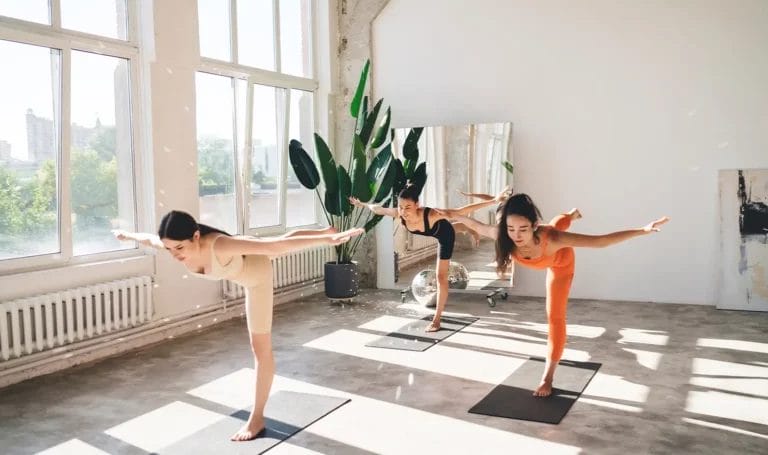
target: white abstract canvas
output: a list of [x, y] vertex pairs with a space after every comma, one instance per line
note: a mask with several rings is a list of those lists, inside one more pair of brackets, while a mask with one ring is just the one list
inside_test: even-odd
[[719, 174], [720, 208], [721, 275], [717, 308], [739, 310], [768, 311], [768, 170], [745, 169], [747, 170], [721, 170]]

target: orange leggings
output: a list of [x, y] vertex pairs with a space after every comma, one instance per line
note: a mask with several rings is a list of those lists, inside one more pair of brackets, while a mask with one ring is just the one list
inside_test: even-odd
[[[546, 301], [546, 307], [548, 322], [548, 359], [555, 364], [559, 361], [563, 353], [566, 342], [566, 317], [568, 298], [574, 274], [575, 262], [575, 256], [573, 248], [563, 248], [556, 253], [556, 260], [557, 266], [549, 267], [547, 271], [546, 284], [547, 288]], [[569, 229], [571, 222], [570, 216], [562, 214], [554, 218], [550, 223], [555, 229], [563, 231]]]

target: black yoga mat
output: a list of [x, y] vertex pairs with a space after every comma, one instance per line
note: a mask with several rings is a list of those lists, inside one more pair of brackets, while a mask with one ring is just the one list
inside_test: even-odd
[[541, 380], [545, 363], [543, 359], [530, 358], [518, 368], [501, 384], [497, 386], [485, 397], [468, 411], [472, 413], [555, 424], [560, 422], [586, 387], [601, 365], [600, 363], [568, 361], [562, 360], [556, 368], [552, 394], [548, 397], [536, 397], [532, 395]]
[[433, 316], [425, 316], [424, 318], [413, 321], [390, 333], [367, 344], [365, 346], [413, 351], [423, 351], [429, 348], [467, 326], [478, 320], [479, 318], [443, 316], [441, 319], [441, 329], [436, 332], [425, 332], [425, 328], [430, 324]]

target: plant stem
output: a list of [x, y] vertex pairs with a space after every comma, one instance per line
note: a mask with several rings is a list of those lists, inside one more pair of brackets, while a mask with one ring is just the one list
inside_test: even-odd
[[332, 221], [328, 213], [319, 192], [318, 186], [317, 188], [316, 186], [315, 190], [322, 208], [327, 221], [328, 221], [330, 227], [331, 225], [332, 227]]

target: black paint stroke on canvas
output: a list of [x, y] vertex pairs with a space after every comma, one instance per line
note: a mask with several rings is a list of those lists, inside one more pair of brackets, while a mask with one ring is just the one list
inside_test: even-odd
[[744, 177], [743, 170], [738, 170], [738, 195], [740, 202], [741, 200], [739, 219], [740, 232], [742, 237], [752, 235], [759, 235], [768, 236], [768, 205], [762, 202], [752, 201], [751, 194], [751, 188], [747, 188]]

